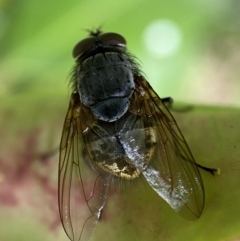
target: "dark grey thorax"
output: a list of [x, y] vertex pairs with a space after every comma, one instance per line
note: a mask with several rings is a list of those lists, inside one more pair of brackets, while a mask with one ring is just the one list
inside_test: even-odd
[[111, 122], [115, 121], [121, 117], [127, 110], [129, 106], [129, 100], [135, 88], [133, 69], [134, 67], [126, 54], [122, 54], [115, 52], [107, 52], [103, 53], [99, 53], [84, 60], [81, 65], [78, 74], [78, 90], [81, 103], [89, 107], [94, 115], [101, 120]]

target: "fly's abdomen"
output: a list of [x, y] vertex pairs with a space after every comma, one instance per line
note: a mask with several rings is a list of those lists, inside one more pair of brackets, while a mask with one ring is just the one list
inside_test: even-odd
[[[134, 179], [142, 173], [137, 169], [128, 161], [128, 157], [125, 152], [118, 140], [116, 136], [107, 137], [100, 138], [96, 135], [94, 139], [86, 145], [87, 150], [85, 157], [87, 163], [91, 159], [91, 165], [93, 165], [95, 169], [101, 172], [105, 172], [109, 173], [114, 176], [123, 178], [128, 179]], [[92, 135], [91, 131], [86, 135]]]

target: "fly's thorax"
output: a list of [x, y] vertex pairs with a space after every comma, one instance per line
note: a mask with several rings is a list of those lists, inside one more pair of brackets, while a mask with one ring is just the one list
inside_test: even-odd
[[134, 91], [135, 89], [133, 66], [127, 55], [114, 52], [108, 52], [104, 53], [99, 53], [86, 59], [81, 65], [78, 74], [78, 90], [81, 102], [90, 108], [92, 112], [98, 119], [111, 122], [120, 118], [127, 110], [129, 106], [129, 99]]

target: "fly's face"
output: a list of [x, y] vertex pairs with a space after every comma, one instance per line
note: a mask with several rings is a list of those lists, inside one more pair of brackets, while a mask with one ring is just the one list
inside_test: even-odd
[[[109, 185], [113, 176], [124, 179], [128, 181], [143, 176], [153, 190], [171, 206], [176, 212], [189, 219], [200, 217], [204, 204], [204, 188], [198, 167], [202, 167], [196, 163], [173, 117], [160, 98], [141, 74], [133, 57], [126, 52], [126, 41], [121, 35], [113, 33], [102, 34], [99, 30], [90, 34], [90, 36], [77, 44], [73, 51], [73, 55], [76, 60], [76, 65], [73, 71], [72, 80], [73, 91], [64, 125], [60, 147], [59, 174], [59, 207], [61, 220], [68, 237], [73, 241], [89, 241], [106, 202]], [[204, 168], [209, 171], [214, 171], [214, 169]]]

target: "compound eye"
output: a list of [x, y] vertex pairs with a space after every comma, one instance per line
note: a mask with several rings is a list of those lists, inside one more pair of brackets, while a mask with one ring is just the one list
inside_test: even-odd
[[126, 46], [126, 41], [123, 36], [120, 35], [116, 33], [104, 33], [106, 34], [101, 34], [99, 37], [100, 40], [103, 44], [116, 45], [124, 47]]
[[83, 53], [92, 47], [95, 43], [95, 37], [90, 37], [85, 39], [84, 39], [77, 43], [74, 48], [72, 54], [75, 59], [81, 55]]

